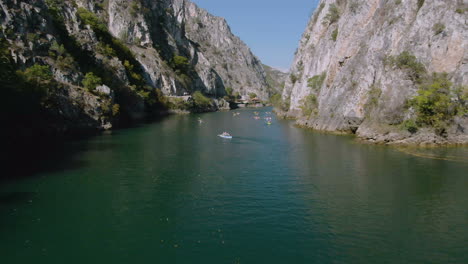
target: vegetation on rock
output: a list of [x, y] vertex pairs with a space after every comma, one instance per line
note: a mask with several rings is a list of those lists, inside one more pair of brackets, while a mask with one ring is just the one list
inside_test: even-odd
[[332, 32], [331, 37], [333, 41], [336, 41], [337, 40], [338, 32], [338, 28], [337, 28]]
[[308, 79], [308, 87], [312, 88], [315, 91], [319, 91], [323, 83], [326, 78], [326, 72], [321, 73], [323, 74], [317, 75], [316, 75]]
[[328, 12], [324, 19], [322, 23], [325, 25], [330, 25], [334, 23], [339, 21], [340, 17], [340, 11], [336, 4], [330, 4]]
[[440, 23], [436, 23], [433, 27], [434, 35], [437, 35], [443, 33], [445, 29], [446, 28], [444, 24]]
[[278, 109], [282, 111], [288, 111], [290, 106], [289, 99], [283, 101], [282, 98], [281, 94], [276, 93], [270, 97], [270, 101], [271, 105]]
[[302, 104], [300, 107], [304, 116], [309, 116], [313, 113], [316, 114], [318, 110], [317, 99], [316, 95], [314, 94], [309, 94], [309, 95], [302, 99]]
[[86, 74], [82, 82], [84, 88], [85, 88], [89, 91], [93, 91], [95, 90], [97, 86], [102, 85], [102, 79], [93, 73], [91, 72], [90, 72]]
[[207, 97], [200, 92], [201, 91], [197, 91], [192, 94], [195, 106], [199, 108], [207, 108], [211, 106], [212, 105], [212, 101]]
[[447, 73], [435, 73], [429, 77], [419, 86], [418, 93], [410, 102], [410, 105], [413, 106], [416, 112], [416, 124], [419, 126], [427, 126], [434, 127], [440, 131], [442, 131], [452, 120], [457, 114], [464, 115], [468, 112], [468, 108], [467, 104], [468, 100], [468, 91], [467, 87], [454, 87], [452, 82], [449, 81]]
[[405, 51], [396, 56], [397, 57], [391, 56], [387, 56], [384, 61], [386, 64], [397, 67], [397, 68], [407, 70], [411, 80], [417, 83], [421, 83], [421, 78], [425, 76], [426, 70], [425, 66], [420, 62], [418, 60], [414, 55], [407, 51]]

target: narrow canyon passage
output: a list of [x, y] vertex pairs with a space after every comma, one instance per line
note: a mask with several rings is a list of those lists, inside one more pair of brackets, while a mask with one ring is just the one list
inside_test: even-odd
[[[239, 110], [240, 115], [234, 117], [232, 112], [219, 112], [200, 115], [170, 116], [155, 123], [118, 131], [85, 140], [69, 142], [65, 148], [70, 152], [61, 164], [52, 162], [38, 174], [15, 181], [3, 182], [0, 186], [0, 245], [3, 263], [227, 263], [462, 263], [468, 259], [466, 251], [468, 194], [466, 149], [449, 148], [437, 150], [437, 157], [458, 157], [457, 161], [430, 159], [402, 152], [396, 148], [359, 144], [352, 137], [320, 134], [295, 127], [292, 121], [272, 119], [272, 125], [267, 125], [264, 119], [272, 109], [265, 108], [258, 110]], [[216, 136], [226, 130], [234, 136], [228, 141]], [[254, 120], [254, 111], [259, 111], [260, 120]]]

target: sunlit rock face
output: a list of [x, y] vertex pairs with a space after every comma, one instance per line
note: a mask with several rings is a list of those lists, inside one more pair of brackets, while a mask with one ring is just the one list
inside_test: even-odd
[[[62, 0], [48, 0], [26, 1], [2, 0], [0, 4], [0, 37], [6, 39], [13, 58], [21, 70], [36, 64], [49, 65], [61, 89], [53, 92], [57, 102], [52, 110], [74, 125], [100, 129], [112, 127], [115, 118], [109, 109], [116, 103], [120, 104], [119, 110], [128, 118], [142, 118], [148, 110], [148, 96], [153, 96], [159, 89], [165, 96], [184, 95], [199, 91], [212, 98], [221, 98], [226, 95], [226, 90], [229, 86], [234, 93], [246, 96], [254, 92], [261, 100], [267, 100], [270, 92], [262, 64], [244, 43], [232, 33], [226, 21], [222, 18], [211, 15], [188, 0]], [[130, 51], [133, 58], [122, 56], [116, 48], [104, 41], [102, 32], [97, 32], [95, 27], [80, 16], [80, 10], [90, 12], [104, 27], [103, 31]], [[93, 93], [83, 88], [82, 82], [86, 74], [91, 71], [102, 73], [107, 89]], [[182, 67], [173, 62], [176, 56], [183, 59]], [[135, 79], [139, 82], [140, 88], [135, 86]], [[137, 72], [141, 77], [131, 75]], [[64, 45], [66, 49], [61, 49], [59, 45]], [[59, 20], [53, 19], [58, 16]]]
[[[409, 76], [408, 70], [398, 68], [385, 61], [392, 56], [397, 56], [406, 50], [427, 68], [428, 75], [434, 72], [447, 72], [451, 81], [456, 85], [468, 85], [467, 66], [467, 46], [468, 32], [466, 28], [466, 5], [459, 1], [432, 0], [428, 1], [390, 0], [373, 0], [367, 1], [347, 0], [321, 0], [302, 37], [282, 95], [283, 99], [290, 104], [286, 115], [300, 119], [300, 123], [318, 130], [345, 132], [354, 132], [368, 140], [382, 142], [403, 142], [412, 136], [395, 128], [403, 121], [412, 117], [414, 111], [407, 106], [408, 100], [417, 95], [418, 86]], [[466, 116], [454, 118], [447, 136], [439, 140], [457, 143], [467, 143]], [[304, 114], [304, 101], [314, 97], [316, 101], [312, 114]], [[385, 138], [384, 134], [393, 134]], [[426, 140], [415, 140], [420, 143]]]
[[[134, 44], [136, 52], [140, 54], [151, 54], [150, 59], [138, 58], [145, 68], [154, 86], [161, 89], [167, 94], [175, 95], [194, 90], [200, 90], [214, 96], [222, 96], [226, 94], [225, 89], [229, 87], [243, 95], [250, 93], [256, 93], [260, 99], [268, 100], [268, 90], [264, 70], [261, 63], [244, 43], [232, 33], [226, 21], [222, 18], [214, 16], [187, 0], [173, 0], [157, 1], [143, 0], [131, 5], [126, 0], [110, 0], [107, 11], [109, 18], [108, 22], [109, 30], [114, 36], [127, 39]], [[167, 74], [172, 70], [167, 68], [164, 61], [169, 62], [174, 53], [188, 58], [194, 70], [192, 78], [193, 82], [189, 85], [181, 85], [181, 80], [175, 75]]]

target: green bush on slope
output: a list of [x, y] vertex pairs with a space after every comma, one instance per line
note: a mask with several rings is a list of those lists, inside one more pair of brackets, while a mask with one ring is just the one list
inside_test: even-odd
[[397, 68], [407, 70], [411, 80], [417, 83], [421, 83], [423, 77], [425, 77], [427, 71], [424, 65], [420, 62], [417, 59], [414, 55], [407, 51], [405, 51], [396, 56], [397, 57], [392, 56], [388, 56], [384, 59], [384, 63], [392, 66], [396, 66]]
[[304, 116], [309, 116], [313, 113], [316, 114], [318, 110], [317, 107], [318, 107], [317, 102], [317, 98], [315, 94], [309, 94], [308, 96], [301, 100], [302, 104], [300, 107]]
[[[467, 95], [468, 93], [466, 87], [462, 88], [455, 88], [451, 82], [450, 82], [446, 73], [435, 73], [428, 78], [419, 86], [418, 93], [410, 102], [410, 105], [414, 107], [416, 111], [416, 121], [418, 126], [429, 126], [442, 129], [451, 121], [456, 114], [467, 114]], [[455, 96], [456, 100], [451, 99]]]
[[195, 106], [199, 108], [206, 108], [211, 106], [212, 104], [211, 100], [200, 92], [201, 91], [197, 91], [192, 94]]
[[90, 72], [86, 74], [82, 82], [83, 86], [89, 91], [93, 91], [95, 90], [97, 86], [102, 85], [102, 79], [93, 73], [91, 72]]

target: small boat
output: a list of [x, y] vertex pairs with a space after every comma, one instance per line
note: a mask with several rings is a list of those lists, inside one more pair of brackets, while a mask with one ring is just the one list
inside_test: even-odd
[[233, 138], [229, 133], [225, 132], [221, 133], [223, 134], [218, 135], [219, 137], [227, 139], [232, 139]]
[[202, 122], [204, 121], [200, 118], [198, 118], [199, 125], [200, 124], [204, 123]]
[[268, 120], [267, 125], [271, 125], [272, 123], [273, 122], [269, 121]]

